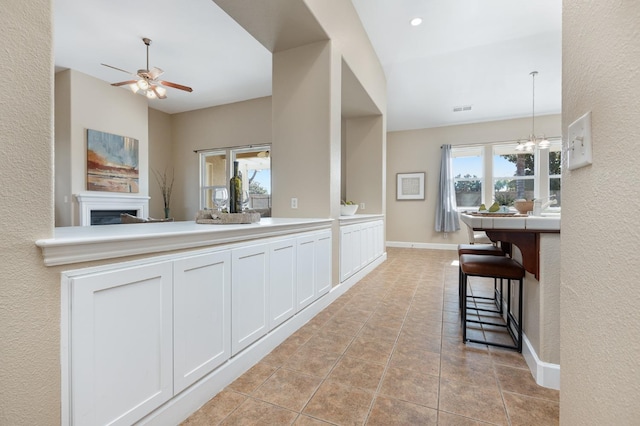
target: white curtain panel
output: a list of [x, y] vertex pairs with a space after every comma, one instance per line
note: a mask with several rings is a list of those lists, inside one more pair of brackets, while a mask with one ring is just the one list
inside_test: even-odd
[[451, 145], [441, 145], [441, 166], [439, 184], [439, 190], [436, 211], [436, 215], [435, 228], [436, 232], [452, 232], [460, 230], [459, 219], [457, 211], [456, 199], [451, 153]]

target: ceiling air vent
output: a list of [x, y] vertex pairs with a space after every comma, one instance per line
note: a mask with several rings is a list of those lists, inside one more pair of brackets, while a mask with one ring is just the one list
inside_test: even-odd
[[453, 107], [453, 112], [458, 112], [469, 111], [473, 108], [472, 107], [471, 105], [464, 105], [462, 106], [457, 106]]

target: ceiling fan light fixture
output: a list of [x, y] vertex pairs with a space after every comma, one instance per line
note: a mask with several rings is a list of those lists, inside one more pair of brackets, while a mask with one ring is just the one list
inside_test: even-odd
[[141, 90], [145, 91], [149, 89], [149, 83], [144, 79], [139, 79], [136, 84], [140, 89]]
[[146, 46], [146, 69], [140, 69], [134, 74], [123, 69], [102, 63], [101, 65], [132, 75], [138, 80], [130, 80], [110, 84], [117, 87], [128, 86], [133, 93], [145, 96], [149, 99], [166, 99], [166, 89], [160, 85], [169, 87], [189, 92], [193, 91], [192, 87], [185, 86], [175, 83], [157, 79], [165, 72], [157, 67], [149, 68], [149, 48], [151, 40], [143, 37], [143, 41]]
[[166, 95], [166, 89], [160, 86], [155, 86], [155, 90], [161, 98], [162, 97]]

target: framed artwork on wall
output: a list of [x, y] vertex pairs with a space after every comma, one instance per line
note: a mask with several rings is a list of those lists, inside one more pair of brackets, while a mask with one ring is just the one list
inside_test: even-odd
[[112, 192], [139, 193], [139, 164], [138, 139], [87, 129], [87, 190]]
[[396, 200], [425, 200], [425, 172], [415, 172], [413, 173], [397, 173], [397, 185]]

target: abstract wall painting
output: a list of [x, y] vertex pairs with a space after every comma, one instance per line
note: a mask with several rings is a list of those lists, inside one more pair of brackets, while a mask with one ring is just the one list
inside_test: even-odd
[[139, 193], [139, 162], [138, 139], [87, 129], [87, 190], [113, 192]]

